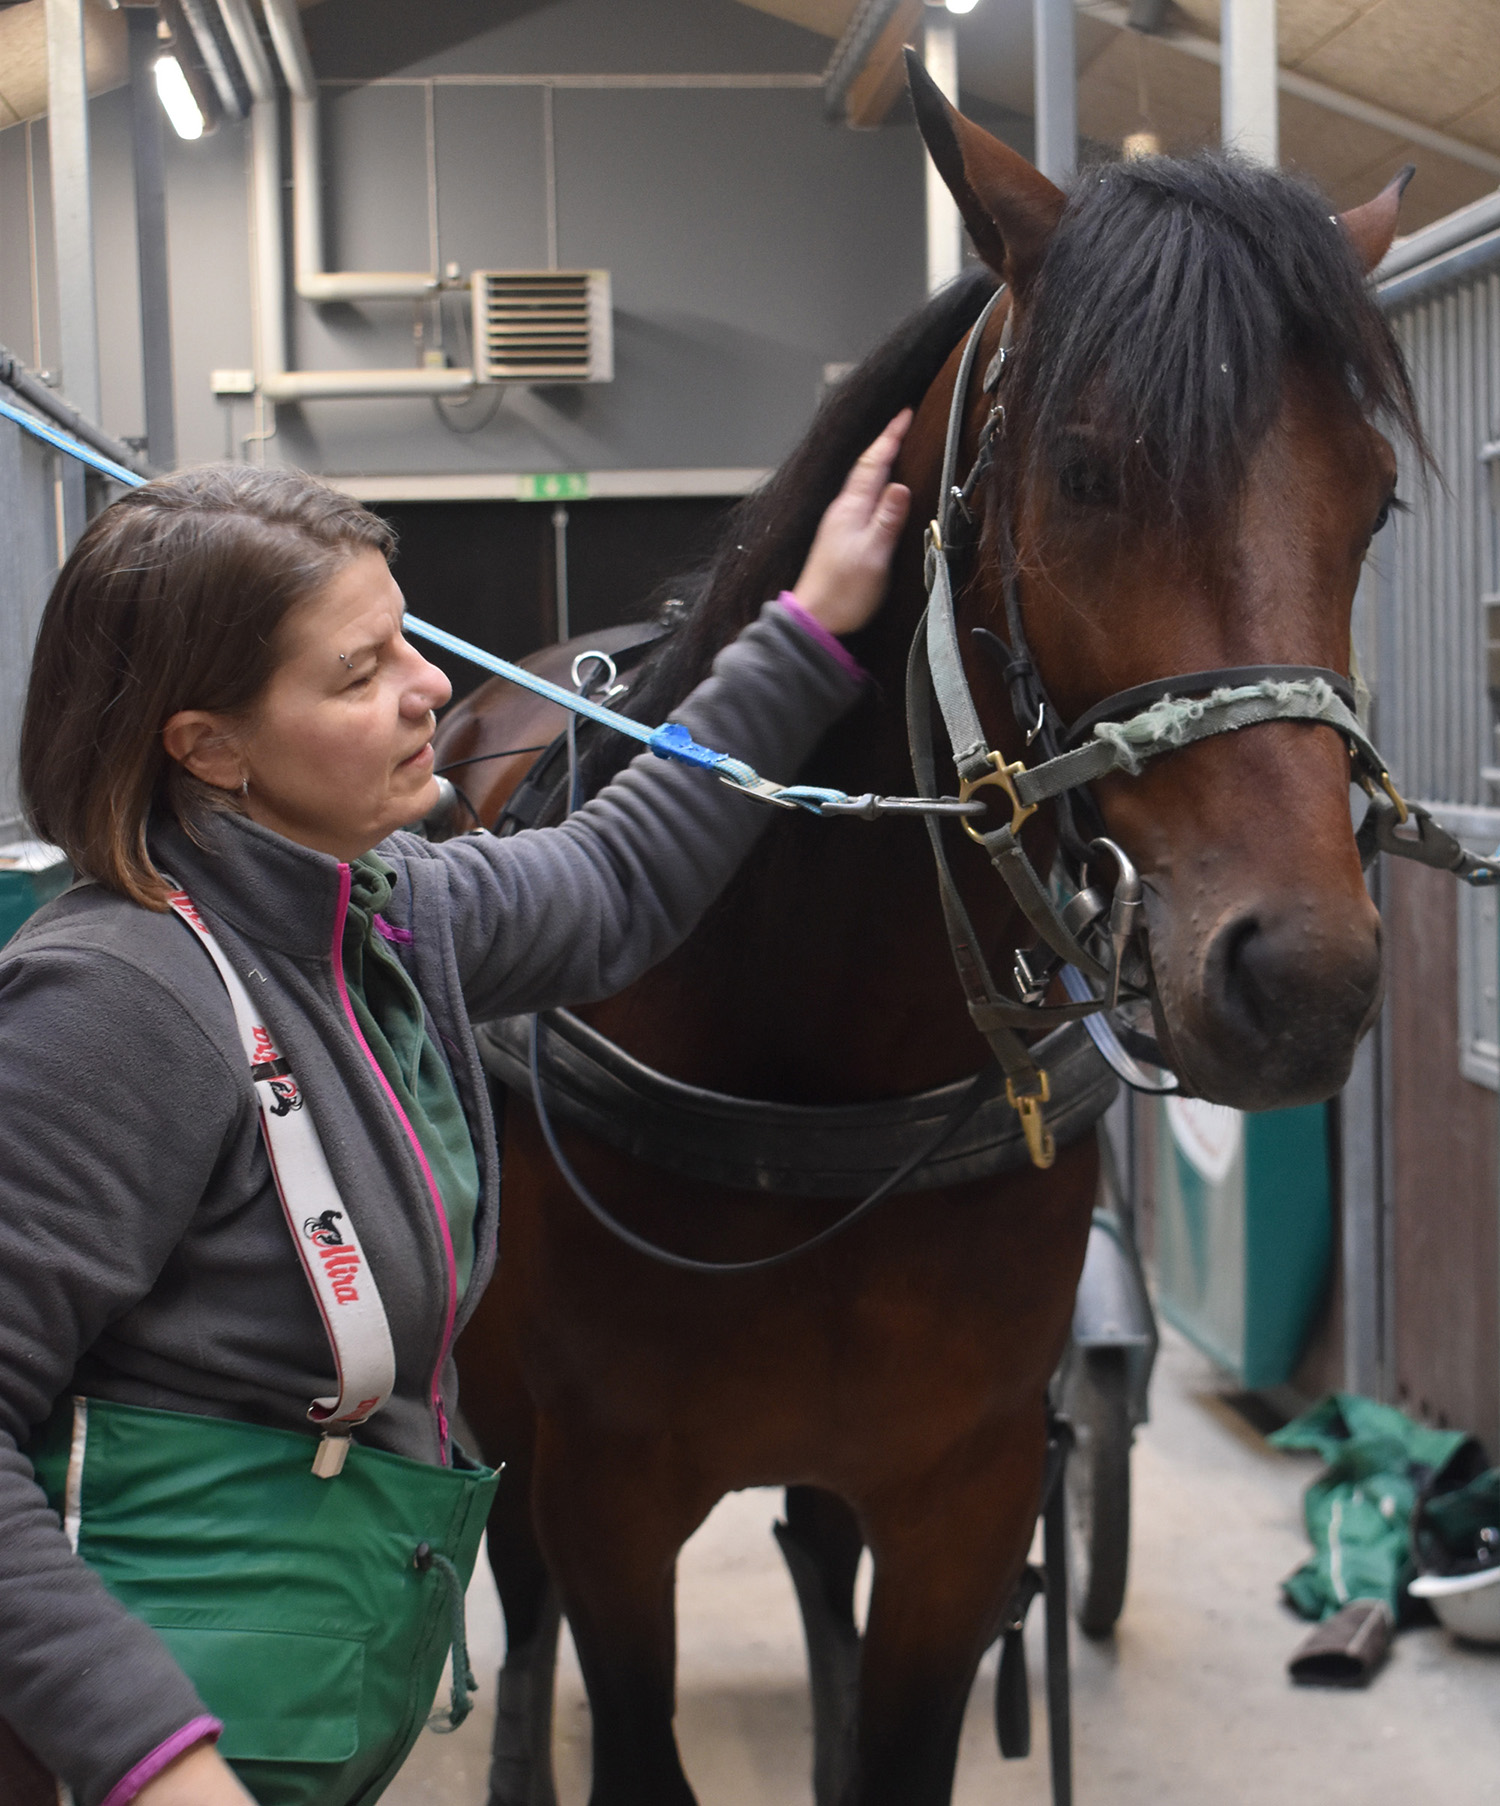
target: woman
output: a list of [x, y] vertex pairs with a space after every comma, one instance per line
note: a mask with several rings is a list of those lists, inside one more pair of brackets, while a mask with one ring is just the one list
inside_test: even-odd
[[[403, 637], [389, 529], [349, 499], [294, 473], [224, 468], [184, 473], [130, 493], [91, 524], [59, 577], [40, 629], [22, 738], [22, 779], [36, 831], [65, 848], [85, 882], [40, 912], [0, 955], [0, 1716], [83, 1806], [217, 1806], [373, 1800], [399, 1765], [430, 1702], [489, 1494], [451, 1441], [452, 1345], [490, 1274], [499, 1201], [493, 1133], [467, 1021], [594, 999], [622, 988], [684, 938], [755, 840], [767, 815], [703, 774], [644, 755], [561, 828], [500, 841], [477, 835], [435, 846], [397, 831], [436, 801], [431, 738], [450, 685]], [[859, 672], [834, 636], [860, 628], [878, 608], [909, 495], [886, 479], [909, 417], [899, 416], [863, 457], [824, 518], [795, 591], [766, 606], [677, 713], [697, 739], [788, 777], [859, 690]], [[360, 1547], [396, 1550], [363, 1606]]]

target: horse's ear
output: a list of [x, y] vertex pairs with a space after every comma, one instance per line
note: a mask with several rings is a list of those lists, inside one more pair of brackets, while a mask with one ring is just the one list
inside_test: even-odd
[[1047, 242], [1066, 204], [1063, 193], [1020, 155], [963, 116], [951, 106], [910, 47], [905, 51], [909, 86], [920, 131], [928, 151], [955, 200], [976, 249], [988, 266], [1022, 294], [1040, 263]]
[[1395, 235], [1400, 204], [1405, 189], [1415, 172], [1415, 166], [1409, 164], [1373, 199], [1336, 217], [1349, 238], [1367, 274], [1373, 272], [1388, 252]]

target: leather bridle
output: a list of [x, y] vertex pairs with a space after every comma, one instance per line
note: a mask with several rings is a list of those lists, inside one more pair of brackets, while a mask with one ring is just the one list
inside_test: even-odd
[[[1007, 1096], [1020, 1117], [1034, 1165], [1049, 1167], [1056, 1152], [1044, 1118], [1051, 1083], [1022, 1035], [1082, 1017], [1119, 1076], [1141, 1089], [1172, 1089], [1142, 1074], [1127, 1045], [1162, 1067], [1165, 1058], [1136, 1030], [1122, 1037], [1097, 1020], [1124, 1003], [1151, 1001], [1150, 969], [1133, 944], [1141, 924], [1141, 880], [1124, 850], [1101, 834], [1084, 843], [1072, 818], [1085, 786], [1113, 773], [1135, 776], [1154, 759], [1200, 741], [1270, 721], [1300, 721], [1333, 727], [1349, 746], [1352, 777], [1371, 797], [1357, 840], [1364, 865], [1380, 850], [1450, 869], [1473, 884], [1500, 880], [1500, 859], [1471, 855], [1422, 808], [1404, 802], [1357, 716], [1351, 679], [1325, 668], [1295, 665], [1228, 667], [1155, 679], [1108, 696], [1068, 725], [1053, 707], [1026, 640], [1015, 575], [1006, 574], [1005, 606], [1008, 641], [979, 628], [983, 648], [999, 658], [1017, 725], [1045, 754], [1039, 763], [1010, 762], [990, 745], [964, 670], [955, 608], [952, 563], [974, 522], [973, 500], [990, 467], [1005, 411], [997, 396], [1010, 354], [1011, 314], [982, 383], [992, 400], [969, 474], [958, 483], [958, 456], [976, 358], [986, 325], [1006, 291], [1002, 285], [973, 325], [960, 360], [948, 420], [937, 513], [926, 533], [927, 608], [914, 638], [908, 664], [908, 724], [918, 791], [925, 798], [938, 796], [930, 704], [937, 699], [964, 802], [986, 788], [999, 788], [1010, 804], [1010, 820], [989, 830], [965, 816], [963, 830], [982, 847], [1039, 938], [1035, 948], [1016, 957], [1017, 1001], [1002, 994], [989, 969], [950, 867], [939, 818], [924, 817], [935, 860], [947, 933], [971, 1017], [1005, 1071]], [[1020, 830], [1042, 802], [1060, 806], [1060, 883], [1044, 883], [1021, 844]], [[1109, 860], [1116, 878], [1108, 896], [1088, 883], [1088, 867]], [[1071, 1000], [1049, 1005], [1044, 997], [1059, 976]]]

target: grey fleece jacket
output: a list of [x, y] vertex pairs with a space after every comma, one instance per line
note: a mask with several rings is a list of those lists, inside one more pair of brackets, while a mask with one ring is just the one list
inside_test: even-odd
[[[30, 1435], [64, 1392], [308, 1431], [307, 1403], [331, 1388], [332, 1358], [270, 1179], [254, 1097], [226, 993], [206, 954], [180, 922], [85, 885], [44, 908], [0, 954], [0, 1715], [88, 1806], [205, 1708], [152, 1630], [125, 1613], [72, 1553], [23, 1453]], [[480, 1156], [482, 1184], [473, 1279], [457, 1299], [444, 1231], [409, 1131], [389, 1099], [349, 1014], [339, 957], [349, 869], [235, 815], [213, 817], [201, 848], [170, 823], [154, 831], [153, 855], [188, 891], [256, 1000], [300, 1082], [341, 1194], [355, 1204], [358, 1228], [388, 1312], [398, 1362], [395, 1393], [358, 1439], [423, 1461], [444, 1461], [455, 1383], [450, 1349], [493, 1269], [499, 1200], [495, 1141], [469, 1021], [606, 997], [625, 986], [685, 938], [757, 837], [770, 813], [700, 772], [643, 755], [564, 826], [500, 840], [478, 835], [436, 845], [399, 833], [378, 849], [398, 875], [387, 918], [413, 937], [400, 948], [451, 1068]], [[781, 608], [770, 603], [675, 714], [697, 738], [787, 779], [857, 691], [855, 679]]]

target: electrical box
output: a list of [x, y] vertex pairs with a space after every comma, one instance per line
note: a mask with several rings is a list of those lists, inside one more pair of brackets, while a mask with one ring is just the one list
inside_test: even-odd
[[550, 384], [609, 382], [613, 379], [611, 278], [609, 271], [475, 271], [471, 277], [474, 370], [481, 384], [521, 383]]

